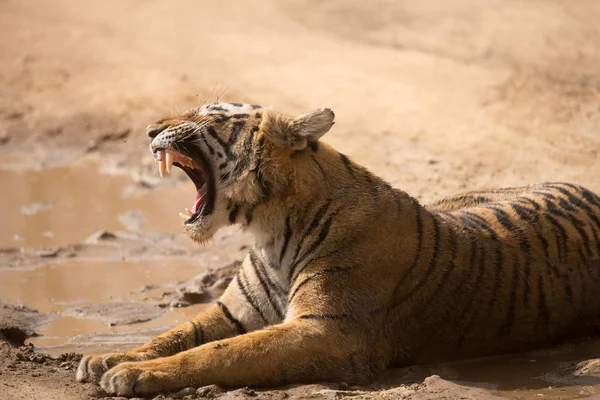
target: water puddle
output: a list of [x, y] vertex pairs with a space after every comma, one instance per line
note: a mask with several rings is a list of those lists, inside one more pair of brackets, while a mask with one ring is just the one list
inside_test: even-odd
[[[35, 346], [53, 354], [71, 351], [87, 353], [123, 350], [144, 342], [153, 336], [183, 322], [206, 307], [202, 305], [179, 309], [160, 308], [155, 305], [162, 293], [180, 281], [187, 281], [205, 269], [186, 257], [158, 257], [134, 260], [122, 258], [118, 249], [95, 255], [99, 258], [74, 258], [29, 268], [0, 268], [0, 300], [9, 304], [23, 304], [38, 311], [57, 315], [47, 324], [36, 329], [41, 336], [30, 339]], [[4, 188], [6, 194], [0, 197], [0, 248], [58, 246], [81, 242], [95, 231], [129, 231], [149, 233], [155, 232], [181, 234], [182, 223], [177, 213], [193, 203], [195, 190], [191, 182], [175, 187], [155, 189], [131, 193], [133, 179], [127, 176], [99, 173], [99, 164], [93, 160], [85, 160], [72, 165], [39, 169], [18, 157], [3, 157], [0, 161], [0, 187]], [[158, 286], [156, 290], [138, 290], [146, 286]], [[174, 174], [183, 173], [175, 168]]]
[[[201, 266], [189, 259], [173, 257], [148, 259], [143, 261], [118, 261], [79, 259], [70, 259], [60, 263], [44, 265], [29, 269], [0, 269], [0, 300], [10, 304], [24, 304], [41, 312], [57, 313], [56, 317], [49, 324], [36, 329], [42, 336], [30, 339], [33, 344], [52, 354], [73, 351], [88, 353], [93, 349], [102, 347], [104, 351], [124, 349], [143, 342], [153, 336], [183, 322], [206, 307], [202, 305], [179, 309], [161, 309], [154, 305], [163, 292], [173, 288], [177, 282], [188, 280], [204, 270]], [[139, 289], [158, 287], [152, 291]], [[133, 320], [145, 321], [138, 323], [128, 323]]]
[[[0, 247], [28, 246], [35, 247], [73, 243], [81, 241], [96, 230], [141, 230], [147, 232], [163, 232], [177, 234], [182, 233], [182, 223], [177, 214], [193, 204], [195, 190], [192, 182], [187, 179], [185, 184], [172, 188], [160, 188], [142, 193], [127, 195], [127, 188], [134, 183], [130, 177], [119, 175], [110, 175], [99, 172], [98, 163], [92, 160], [83, 161], [71, 166], [62, 166], [43, 169], [15, 168], [13, 160], [8, 158], [0, 160], [0, 185], [6, 193], [0, 197]], [[173, 174], [184, 174], [175, 167]]]
[[568, 373], [559, 373], [561, 367], [577, 361], [600, 357], [600, 339], [593, 339], [561, 346], [555, 348], [542, 350], [531, 353], [463, 361], [449, 365], [458, 371], [460, 381], [477, 382], [483, 386], [493, 383], [500, 394], [512, 399], [526, 400], [537, 399], [548, 399], [552, 400], [584, 398], [593, 395], [600, 395], [600, 378], [588, 377], [576, 377]]
[[126, 301], [142, 301], [152, 293], [132, 293], [147, 285], [162, 285], [187, 280], [203, 271], [202, 267], [190, 260], [175, 257], [150, 259], [139, 262], [130, 261], [114, 262], [104, 260], [74, 259], [55, 264], [43, 265], [30, 270], [0, 270], [0, 299], [10, 304], [24, 304], [41, 312], [60, 312], [90, 303]]

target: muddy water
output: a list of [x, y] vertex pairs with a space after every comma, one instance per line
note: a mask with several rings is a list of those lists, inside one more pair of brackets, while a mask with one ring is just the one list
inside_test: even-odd
[[[127, 189], [134, 183], [128, 176], [100, 174], [97, 162], [89, 160], [73, 165], [42, 169], [20, 168], [14, 159], [0, 160], [0, 186], [4, 192], [0, 197], [0, 247], [62, 245], [81, 241], [96, 230], [126, 230], [154, 232], [181, 233], [183, 225], [177, 213], [194, 204], [195, 190], [191, 182], [174, 188], [161, 188], [140, 194], [127, 195]], [[178, 169], [174, 169], [174, 174], [183, 174]]]
[[588, 359], [600, 356], [600, 339], [593, 339], [538, 351], [526, 354], [512, 355], [464, 361], [448, 365], [457, 371], [460, 380], [478, 383], [485, 387], [491, 384], [502, 394], [510, 398], [524, 400], [541, 398], [554, 400], [563, 399], [588, 398], [592, 394], [596, 399], [600, 399], [600, 378], [593, 377], [578, 379], [568, 374], [557, 374], [557, 370], [562, 366], [575, 361]]
[[[56, 315], [50, 323], [37, 329], [41, 336], [31, 339], [32, 343], [47, 352], [57, 354], [67, 351], [90, 353], [121, 350], [146, 341], [151, 337], [184, 321], [206, 306], [198, 306], [182, 309], [160, 309], [148, 305], [148, 297], [159, 298], [162, 292], [177, 282], [188, 280], [203, 271], [203, 267], [189, 259], [173, 257], [138, 260], [121, 260], [118, 254], [107, 254], [96, 259], [72, 259], [28, 269], [13, 269], [0, 267], [0, 300], [10, 304], [24, 304], [31, 308]], [[193, 204], [195, 191], [192, 184], [130, 194], [133, 181], [129, 176], [100, 174], [98, 162], [88, 160], [72, 165], [41, 169], [25, 164], [25, 160], [15, 157], [0, 159], [0, 186], [6, 191], [0, 198], [0, 248], [13, 247], [33, 247], [63, 245], [80, 242], [97, 230], [181, 233], [182, 223], [176, 213]], [[117, 317], [135, 317], [138, 313], [152, 308], [158, 310], [144, 317], [150, 321], [119, 326], [98, 313], [86, 317], [78, 308], [95, 304], [105, 304], [110, 311], [111, 303], [120, 308]], [[140, 293], [139, 289], [146, 285], [161, 285], [160, 289]]]
[[[52, 354], [74, 351], [87, 353], [117, 351], [145, 342], [153, 336], [185, 321], [207, 307], [203, 305], [181, 309], [160, 309], [146, 305], [159, 299], [162, 292], [172, 289], [175, 282], [187, 280], [201, 272], [203, 268], [188, 259], [170, 258], [156, 258], [141, 262], [75, 259], [56, 264], [43, 265], [32, 269], [0, 270], [0, 299], [10, 304], [24, 304], [39, 311], [53, 313], [57, 315], [50, 323], [36, 330], [41, 336], [30, 339], [34, 345]], [[103, 304], [105, 309], [102, 313], [92, 313], [80, 310], [85, 306]], [[150, 321], [120, 326], [111, 321], [115, 320], [146, 319]], [[140, 292], [141, 287], [161, 286], [157, 290]], [[111, 314], [111, 307], [117, 312], [116, 316]]]

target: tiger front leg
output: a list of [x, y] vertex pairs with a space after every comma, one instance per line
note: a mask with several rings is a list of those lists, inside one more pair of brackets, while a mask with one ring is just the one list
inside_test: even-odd
[[239, 333], [226, 317], [222, 308], [216, 305], [215, 306], [191, 320], [184, 323], [167, 332], [154, 338], [147, 343], [129, 352], [87, 356], [82, 359], [76, 373], [76, 379], [81, 382], [98, 382], [104, 373], [119, 364], [126, 362], [134, 362], [150, 360], [162, 357], [166, 357], [192, 348], [208, 342], [233, 336]]
[[110, 394], [122, 396], [141, 396], [158, 392], [172, 391], [186, 387], [216, 384], [225, 387], [256, 386], [271, 386], [298, 382], [331, 381], [344, 381], [350, 383], [360, 383], [368, 381], [374, 371], [366, 366], [367, 343], [357, 344], [357, 338], [343, 334], [339, 328], [339, 321], [298, 319], [291, 322], [208, 344], [166, 358], [134, 363], [123, 363], [105, 373], [100, 383], [101, 387]]

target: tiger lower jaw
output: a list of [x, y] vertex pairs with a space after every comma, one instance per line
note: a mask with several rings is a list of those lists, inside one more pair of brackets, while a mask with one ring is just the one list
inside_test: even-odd
[[179, 212], [179, 216], [184, 219], [184, 226], [204, 224], [206, 219], [213, 211], [216, 194], [216, 190], [211, 171], [201, 154], [196, 157], [186, 155], [172, 149], [156, 149], [153, 156], [158, 164], [159, 175], [163, 178], [166, 173], [170, 173], [174, 165], [183, 170], [193, 182], [196, 188], [196, 194], [191, 210], [186, 208], [184, 213]]

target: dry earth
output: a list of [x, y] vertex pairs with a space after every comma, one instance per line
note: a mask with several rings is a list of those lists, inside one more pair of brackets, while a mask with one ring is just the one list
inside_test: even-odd
[[[179, 181], [158, 181], [142, 130], [154, 118], [217, 99], [267, 104], [287, 113], [301, 113], [324, 105], [335, 109], [337, 123], [325, 140], [407, 192], [426, 202], [454, 192], [486, 187], [513, 186], [547, 180], [572, 181], [600, 191], [600, 3], [595, 0], [562, 1], [554, 0], [438, 0], [420, 1], [264, 0], [252, 2], [138, 0], [77, 2], [66, 0], [0, 0], [0, 157], [9, 161], [18, 155], [27, 160], [27, 170], [77, 165], [83, 159], [99, 159], [103, 171], [133, 176], [132, 190], [153, 194]], [[498, 387], [463, 383], [448, 366], [399, 369], [367, 388], [348, 388], [341, 384], [304, 386], [270, 391], [242, 390], [220, 393], [214, 388], [180, 396], [240, 398], [331, 397], [434, 399], [484, 399], [502, 396], [521, 398], [572, 398], [598, 395], [598, 342], [593, 342], [591, 355], [574, 354], [571, 347], [523, 356], [566, 361], [548, 377], [548, 386], [520, 392], [521, 385]], [[121, 215], [123, 224], [137, 235], [98, 238], [91, 243], [78, 233], [66, 244], [48, 249], [27, 242], [4, 246], [0, 254], [0, 267], [12, 271], [56, 262], [125, 257], [146, 260], [173, 256], [186, 261], [198, 256], [202, 266], [230, 266], [248, 239], [240, 236], [198, 251], [183, 243], [180, 237], [146, 232], [135, 212]], [[0, 399], [76, 399], [102, 396], [94, 386], [76, 384], [72, 370], [76, 356], [51, 357], [0, 342]], [[5, 303], [0, 310], [0, 333], [15, 345], [57, 315]], [[223, 285], [222, 276], [202, 277], [180, 284], [152, 304], [166, 306], [181, 302], [211, 301]], [[13, 216], [6, 211], [10, 195], [34, 190], [19, 177], [0, 196], [0, 232], [10, 232]], [[139, 311], [123, 307], [111, 320], [115, 325]], [[179, 208], [162, 205], [160, 218], [175, 219]], [[37, 203], [21, 211], [25, 214], [47, 208], [52, 213], [53, 203]], [[560, 386], [576, 385], [578, 390], [560, 392]], [[103, 313], [102, 309], [84, 308], [81, 312]], [[494, 382], [496, 375], [487, 375], [483, 381]], [[208, 254], [223, 255], [217, 263]], [[31, 293], [22, 293], [25, 306]]]

